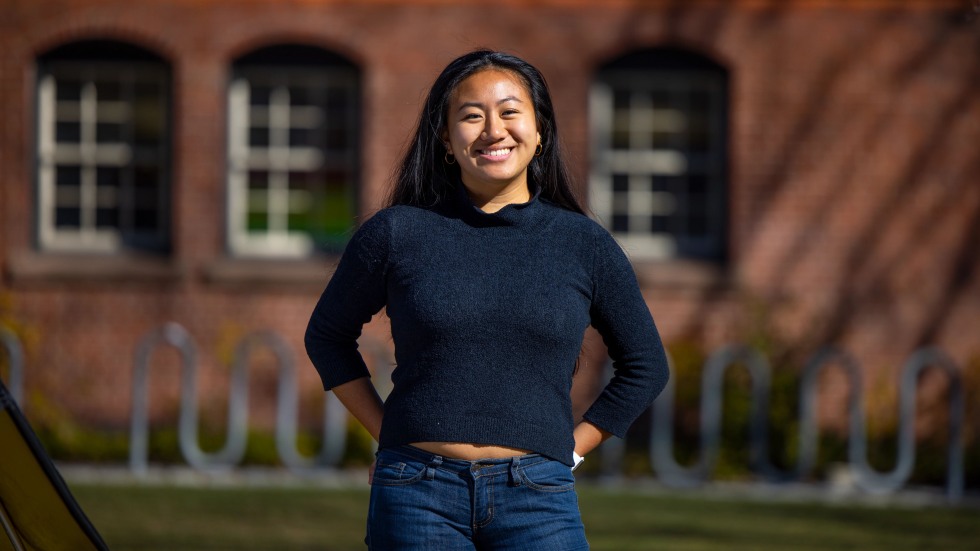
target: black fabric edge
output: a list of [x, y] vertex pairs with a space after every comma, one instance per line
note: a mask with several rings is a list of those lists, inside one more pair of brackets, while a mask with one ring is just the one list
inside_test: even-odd
[[31, 427], [1, 380], [0, 381], [0, 406], [9, 412], [14, 423], [21, 434], [42, 470], [66, 505], [70, 513], [85, 534], [99, 550], [108, 551], [108, 547], [94, 526], [83, 511]]

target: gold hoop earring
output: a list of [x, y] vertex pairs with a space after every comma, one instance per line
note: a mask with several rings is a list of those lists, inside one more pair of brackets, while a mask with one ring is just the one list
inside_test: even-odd
[[450, 165], [455, 164], [455, 157], [447, 150], [444, 156], [444, 161], [445, 163]]
[[541, 155], [543, 151], [543, 147], [541, 143], [538, 143], [533, 156], [537, 157]]

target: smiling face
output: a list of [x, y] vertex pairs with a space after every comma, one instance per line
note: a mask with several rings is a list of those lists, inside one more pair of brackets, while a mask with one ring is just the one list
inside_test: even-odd
[[536, 122], [534, 106], [527, 89], [519, 77], [508, 71], [495, 69], [486, 69], [471, 75], [460, 83], [450, 99], [446, 130], [443, 135], [447, 148], [459, 164], [462, 180], [470, 194], [485, 200], [506, 197], [528, 199], [527, 168], [541, 139]]

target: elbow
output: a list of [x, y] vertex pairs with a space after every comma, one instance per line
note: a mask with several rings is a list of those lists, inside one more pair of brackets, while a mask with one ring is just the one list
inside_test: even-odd
[[317, 327], [314, 319], [311, 319], [307, 326], [304, 336], [304, 345], [307, 355], [312, 359], [316, 356], [318, 351], [321, 347], [322, 340], [322, 332]]
[[669, 361], [665, 352], [661, 349], [658, 359], [654, 379], [653, 398], [655, 399], [666, 387], [671, 377]]

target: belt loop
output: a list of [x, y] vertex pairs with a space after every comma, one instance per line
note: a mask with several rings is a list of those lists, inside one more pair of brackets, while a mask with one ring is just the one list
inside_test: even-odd
[[520, 456], [515, 456], [511, 459], [510, 470], [510, 481], [512, 486], [521, 486], [521, 479], [518, 471], [520, 464]]
[[426, 480], [433, 480], [435, 476], [435, 470], [443, 463], [443, 459], [440, 455], [435, 455], [429, 464], [426, 468], [425, 476]]

